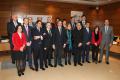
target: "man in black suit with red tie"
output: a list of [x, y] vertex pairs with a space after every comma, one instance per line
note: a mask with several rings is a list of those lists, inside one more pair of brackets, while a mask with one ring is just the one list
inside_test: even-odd
[[12, 17], [10, 21], [10, 22], [7, 23], [7, 31], [9, 39], [10, 46], [11, 50], [11, 56], [13, 65], [15, 62], [14, 54], [13, 51], [12, 52], [14, 45], [13, 47], [12, 38], [12, 34], [14, 33], [15, 29], [16, 26], [21, 24], [16, 20], [18, 20], [17, 15], [12, 15]]
[[57, 67], [57, 64], [62, 67], [63, 67], [62, 60], [61, 61], [62, 57], [62, 54], [64, 49], [66, 45], [66, 38], [67, 40], [66, 36], [66, 32], [64, 28], [62, 26], [62, 21], [61, 20], [57, 22], [57, 26], [54, 30], [54, 33], [53, 38], [54, 36], [53, 41], [53, 48], [55, 49], [54, 58], [55, 58], [54, 61], [54, 67]]

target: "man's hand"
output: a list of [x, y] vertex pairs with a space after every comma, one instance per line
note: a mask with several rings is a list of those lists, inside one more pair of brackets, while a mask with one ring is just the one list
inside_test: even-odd
[[66, 44], [64, 44], [63, 47], [64, 49], [66, 46]]
[[82, 43], [80, 43], [79, 42], [78, 47], [81, 47], [82, 45]]

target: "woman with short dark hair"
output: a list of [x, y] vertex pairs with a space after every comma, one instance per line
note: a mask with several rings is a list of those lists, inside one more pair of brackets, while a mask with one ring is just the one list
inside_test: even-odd
[[101, 34], [99, 28], [99, 26], [95, 26], [94, 31], [92, 33], [92, 61], [96, 63], [96, 65], [98, 61], [98, 57], [99, 47], [101, 40]]
[[24, 51], [26, 44], [26, 39], [24, 33], [22, 31], [22, 26], [20, 25], [19, 24], [16, 28], [14, 34], [13, 32], [12, 40], [14, 47], [13, 49], [15, 56], [16, 65], [18, 73], [18, 76], [24, 75], [25, 65], [24, 67], [25, 61], [25, 55]]

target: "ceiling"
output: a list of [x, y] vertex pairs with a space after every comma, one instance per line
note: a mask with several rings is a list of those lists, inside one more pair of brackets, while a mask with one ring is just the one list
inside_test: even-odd
[[73, 3], [83, 4], [92, 5], [103, 5], [117, 2], [120, 2], [120, 0], [44, 0], [47, 1], [51, 1], [60, 2]]

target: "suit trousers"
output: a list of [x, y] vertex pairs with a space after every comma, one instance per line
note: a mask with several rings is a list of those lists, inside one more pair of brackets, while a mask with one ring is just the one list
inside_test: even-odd
[[64, 52], [63, 46], [56, 46], [55, 52], [54, 55], [54, 65], [57, 65], [57, 63], [60, 64], [62, 64], [62, 58], [63, 50]]
[[39, 64], [41, 69], [42, 67], [43, 69], [43, 60], [44, 62], [43, 57], [43, 53], [44, 55], [43, 51], [43, 47], [39, 46], [37, 46], [33, 48], [33, 56], [35, 69], [38, 69]]
[[109, 44], [103, 44], [105, 45], [101, 45], [100, 48], [100, 55], [99, 60], [102, 61], [103, 55], [104, 46], [106, 49], [106, 62], [109, 62], [109, 50], [110, 48]]
[[90, 45], [85, 45], [87, 44], [83, 45], [82, 57], [82, 61], [83, 63], [86, 57], [86, 61], [89, 61], [89, 57]]

